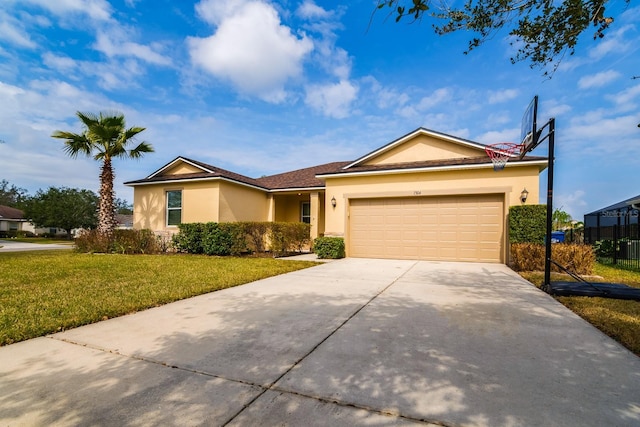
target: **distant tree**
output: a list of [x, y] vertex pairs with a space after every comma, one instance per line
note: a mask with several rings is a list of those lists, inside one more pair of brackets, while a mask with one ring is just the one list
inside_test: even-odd
[[561, 230], [572, 227], [572, 219], [571, 215], [566, 212], [558, 208], [553, 211], [552, 215], [553, 229], [556, 230]]
[[51, 187], [46, 191], [39, 190], [36, 195], [27, 199], [23, 204], [24, 216], [39, 227], [54, 227], [61, 228], [67, 231], [68, 238], [71, 238], [71, 230], [75, 228], [95, 228], [97, 224], [98, 197], [93, 191], [62, 187], [60, 188]]
[[27, 190], [11, 185], [8, 181], [4, 179], [0, 181], [0, 205], [8, 206], [10, 207], [19, 208], [21, 203], [27, 196]]
[[[466, 53], [478, 47], [504, 27], [510, 28], [509, 34], [517, 39], [518, 52], [511, 59], [512, 63], [523, 60], [529, 60], [531, 67], [542, 66], [555, 62], [554, 70], [566, 53], [573, 54], [580, 35], [592, 26], [594, 30], [593, 39], [603, 38], [606, 31], [614, 21], [613, 17], [605, 15], [605, 8], [610, 0], [563, 0], [559, 1], [535, 0], [467, 0], [458, 8], [451, 7], [449, 2], [442, 0], [378, 0], [378, 9], [391, 8], [391, 13], [397, 22], [406, 17], [415, 20], [420, 20], [426, 15], [441, 21], [443, 25], [434, 25], [434, 29], [437, 34], [442, 35], [458, 31], [473, 32], [478, 36], [470, 39]], [[631, 0], [623, 0], [628, 6]], [[429, 13], [432, 8], [437, 11]]]
[[129, 202], [126, 200], [118, 198], [114, 199], [114, 206], [116, 214], [130, 215], [133, 214], [133, 205]]
[[51, 136], [55, 138], [64, 139], [66, 153], [73, 158], [82, 154], [102, 162], [100, 177], [100, 192], [98, 232], [107, 236], [111, 237], [116, 226], [114, 202], [114, 195], [113, 184], [115, 176], [112, 164], [112, 158], [125, 158], [138, 159], [145, 153], [154, 151], [150, 144], [143, 141], [131, 149], [126, 148], [133, 141], [138, 134], [146, 129], [141, 127], [132, 127], [127, 129], [124, 115], [117, 113], [99, 113], [99, 115], [77, 112], [78, 117], [85, 128], [81, 134], [62, 131], [55, 131]]

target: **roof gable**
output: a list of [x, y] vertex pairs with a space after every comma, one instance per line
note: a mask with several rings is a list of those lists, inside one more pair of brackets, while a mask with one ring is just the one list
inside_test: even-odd
[[204, 163], [183, 157], [178, 157], [144, 179], [126, 182], [123, 184], [131, 186], [144, 185], [171, 182], [178, 182], [202, 180], [223, 180], [263, 190], [267, 189], [255, 179]]
[[410, 163], [418, 161], [441, 161], [446, 160], [478, 157], [486, 155], [484, 151], [485, 146], [481, 144], [423, 128], [420, 128], [378, 149], [371, 152], [345, 167], [346, 170], [358, 166], [389, 165], [393, 164]]
[[149, 179], [162, 176], [181, 175], [199, 173], [215, 173], [214, 168], [208, 165], [182, 157], [178, 157], [154, 172], [145, 179]]
[[24, 215], [22, 211], [16, 208], [11, 207], [2, 205], [0, 205], [0, 218], [8, 219], [12, 219], [16, 220], [20, 219], [24, 219]]

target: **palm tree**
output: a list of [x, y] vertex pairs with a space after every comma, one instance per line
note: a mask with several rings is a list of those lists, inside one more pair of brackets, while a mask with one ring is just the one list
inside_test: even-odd
[[52, 134], [53, 138], [64, 139], [64, 150], [70, 157], [75, 158], [81, 153], [102, 162], [100, 177], [100, 184], [99, 217], [97, 231], [101, 234], [111, 237], [116, 226], [113, 183], [115, 177], [112, 162], [112, 158], [129, 158], [138, 159], [145, 153], [154, 151], [153, 147], [147, 142], [140, 142], [135, 148], [127, 149], [128, 144], [132, 143], [136, 135], [146, 129], [141, 127], [132, 127], [127, 129], [124, 115], [119, 113], [101, 113], [97, 116], [90, 113], [76, 112], [84, 127], [84, 131], [80, 134], [70, 132], [56, 131]]

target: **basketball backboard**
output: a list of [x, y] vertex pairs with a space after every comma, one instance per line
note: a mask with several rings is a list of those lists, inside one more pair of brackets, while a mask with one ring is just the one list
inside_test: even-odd
[[524, 157], [527, 153], [535, 148], [539, 136], [537, 130], [537, 116], [538, 96], [536, 95], [530, 103], [525, 112], [522, 118], [521, 127], [521, 135], [520, 144], [522, 144], [522, 148], [520, 154], [520, 158]]

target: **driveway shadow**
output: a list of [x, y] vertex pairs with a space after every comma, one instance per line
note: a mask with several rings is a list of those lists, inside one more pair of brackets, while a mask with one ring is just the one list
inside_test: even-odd
[[640, 363], [637, 358], [526, 282], [495, 268], [463, 270], [417, 264], [396, 281], [326, 277], [316, 268], [307, 277], [301, 272], [252, 284], [197, 297], [152, 310], [55, 335], [0, 348], [0, 424], [55, 425], [224, 425], [229, 422], [238, 425], [398, 425], [431, 422], [447, 426], [603, 425], [630, 426], [640, 423]]

